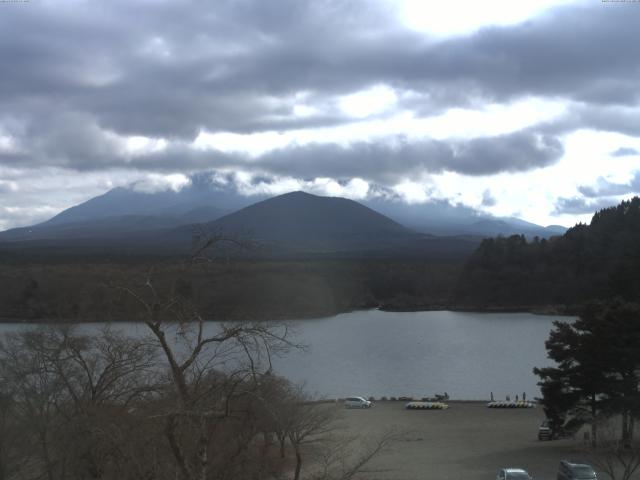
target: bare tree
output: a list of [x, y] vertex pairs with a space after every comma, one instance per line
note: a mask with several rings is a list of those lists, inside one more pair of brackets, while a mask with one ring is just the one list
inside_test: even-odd
[[41, 327], [7, 335], [0, 345], [0, 374], [4, 388], [11, 393], [13, 420], [25, 443], [20, 455], [25, 469], [32, 472], [41, 471], [43, 476], [51, 480], [71, 476], [87, 478], [101, 478], [110, 461], [112, 453], [99, 438], [98, 426], [107, 422], [117, 412], [125, 412], [133, 402], [148, 396], [155, 385], [153, 363], [153, 347], [143, 340], [130, 339], [106, 329], [91, 337], [74, 333], [70, 327], [47, 328]]
[[290, 442], [293, 448], [295, 456], [295, 468], [293, 478], [295, 480], [299, 480], [303, 463], [303, 450], [304, 446], [329, 440], [328, 435], [336, 429], [335, 421], [337, 414], [336, 405], [326, 404], [309, 401], [302, 392], [298, 392], [296, 403], [292, 405], [289, 414], [287, 433]]
[[599, 435], [597, 445], [587, 444], [583, 449], [585, 455], [594, 466], [605, 474], [612, 480], [629, 480], [640, 467], [640, 440], [634, 439], [628, 439], [622, 440], [617, 430], [613, 425], [611, 421], [599, 424]]
[[320, 450], [316, 467], [308, 477], [309, 480], [350, 480], [361, 474], [379, 472], [383, 470], [377, 469], [371, 469], [369, 466], [372, 461], [379, 456], [401, 437], [401, 432], [391, 428], [380, 434], [363, 440], [361, 436], [335, 436], [324, 442], [324, 448]]
[[12, 392], [9, 390], [10, 386], [2, 379], [0, 379], [0, 480], [4, 480], [14, 478], [21, 471], [23, 458], [19, 451], [24, 439], [19, 429], [19, 425], [16, 421], [16, 407]]
[[292, 346], [286, 326], [264, 323], [233, 323], [207, 324], [190, 303], [173, 292], [162, 294], [156, 291], [150, 274], [142, 289], [136, 290], [126, 287], [118, 287], [137, 301], [142, 310], [142, 319], [158, 343], [169, 370], [175, 403], [164, 415], [166, 419], [164, 432], [171, 450], [180, 478], [204, 480], [223, 472], [211, 472], [214, 452], [214, 431], [223, 419], [246, 417], [246, 412], [233, 411], [232, 400], [247, 395], [249, 390], [258, 388], [260, 376], [271, 369], [271, 355], [282, 353]]

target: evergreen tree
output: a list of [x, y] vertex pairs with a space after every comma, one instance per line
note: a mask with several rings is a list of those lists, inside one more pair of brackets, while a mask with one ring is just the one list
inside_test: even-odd
[[599, 420], [614, 414], [620, 414], [622, 418], [622, 441], [630, 441], [633, 434], [633, 421], [640, 413], [640, 396], [638, 389], [640, 382], [640, 306], [623, 302], [618, 300], [608, 304], [592, 303], [585, 308], [579, 318], [572, 323], [556, 322], [546, 345], [548, 357], [556, 362], [556, 367], [535, 368], [533, 372], [542, 378], [539, 383], [543, 396], [542, 402], [545, 412], [551, 421], [561, 425], [570, 426], [565, 420], [570, 416], [572, 425], [590, 423], [593, 443], [597, 442], [597, 425]]

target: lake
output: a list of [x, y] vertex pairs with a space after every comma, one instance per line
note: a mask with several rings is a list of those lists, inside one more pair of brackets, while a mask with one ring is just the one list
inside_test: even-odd
[[[492, 391], [498, 400], [526, 392], [528, 398], [538, 397], [537, 377], [532, 374], [533, 367], [550, 365], [544, 345], [554, 320], [572, 320], [568, 317], [541, 316], [525, 313], [482, 313], [439, 311], [417, 312], [388, 312], [370, 310], [342, 314], [327, 318], [295, 322], [296, 340], [309, 346], [305, 351], [292, 351], [284, 358], [274, 359], [274, 370], [296, 382], [304, 382], [308, 392], [331, 398], [356, 395], [367, 396], [430, 396], [446, 392], [454, 399], [488, 399]], [[115, 325], [133, 334], [145, 330], [141, 324], [124, 323]], [[0, 324], [0, 333], [24, 327], [17, 324]], [[86, 328], [96, 328], [96, 324], [89, 324]]]

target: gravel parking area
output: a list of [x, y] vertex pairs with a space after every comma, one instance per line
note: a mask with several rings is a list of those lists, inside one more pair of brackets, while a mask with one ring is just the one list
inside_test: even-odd
[[345, 409], [344, 420], [349, 429], [362, 435], [372, 436], [379, 435], [392, 426], [403, 432], [401, 439], [370, 465], [377, 471], [363, 476], [369, 479], [415, 480], [419, 479], [448, 480], [468, 480], [495, 479], [499, 469], [505, 467], [520, 467], [525, 469], [537, 480], [555, 480], [559, 461], [564, 458], [581, 458], [573, 440], [537, 441], [538, 426], [545, 417], [541, 408], [525, 409], [490, 409], [482, 402], [449, 402], [450, 408], [446, 410], [406, 410], [403, 402], [389, 402], [376, 402], [373, 408], [365, 410]]

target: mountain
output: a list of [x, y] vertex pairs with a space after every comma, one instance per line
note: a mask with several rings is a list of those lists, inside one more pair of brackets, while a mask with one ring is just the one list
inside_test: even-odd
[[[36, 225], [0, 232], [0, 241], [34, 240], [87, 238], [106, 233], [111, 237], [123, 236], [142, 230], [157, 230], [198, 223], [207, 223], [259, 201], [267, 199], [267, 194], [249, 196], [241, 194], [236, 186], [236, 177], [209, 172], [203, 172], [189, 176], [189, 184], [178, 190], [169, 189], [149, 191], [148, 186], [134, 183], [128, 187], [119, 187], [63, 211], [46, 221]], [[435, 235], [454, 236], [459, 235], [484, 237], [499, 235], [523, 234], [530, 238], [537, 236], [543, 238], [564, 233], [564, 227], [543, 227], [515, 218], [498, 218], [483, 214], [469, 207], [452, 204], [443, 200], [434, 200], [420, 204], [408, 204], [391, 191], [378, 186], [372, 186], [373, 196], [360, 203], [417, 232]]]
[[[170, 217], [127, 215], [67, 223], [47, 222], [34, 229], [40, 236], [29, 236], [25, 229], [4, 232], [5, 245], [12, 249], [88, 254], [165, 255], [186, 255], [194, 249], [194, 238], [200, 235], [221, 235], [258, 247], [239, 253], [253, 257], [297, 257], [359, 257], [411, 257], [447, 259], [469, 255], [477, 245], [477, 241], [465, 238], [437, 237], [416, 232], [373, 210], [354, 201], [342, 198], [317, 196], [302, 192], [292, 192], [259, 202], [210, 222], [203, 223], [198, 227], [184, 223], [176, 228]], [[204, 214], [212, 212], [204, 208]]]
[[311, 252], [322, 253], [353, 250], [381, 250], [400, 247], [420, 237], [417, 233], [412, 231], [379, 213], [354, 201], [342, 198], [317, 196], [302, 192], [293, 192], [262, 201], [221, 218], [205, 226], [211, 231], [218, 231], [240, 238], [244, 237], [253, 239], [266, 250], [285, 250], [291, 252]]
[[[134, 184], [128, 187], [119, 187], [66, 210], [40, 224], [0, 232], [0, 244], [16, 249], [16, 242], [27, 242], [21, 247], [73, 252], [78, 248], [98, 254], [103, 250], [127, 252], [133, 255], [152, 243], [150, 250], [162, 254], [187, 251], [196, 224], [203, 224], [213, 231], [249, 232], [260, 236], [264, 249], [313, 252], [384, 251], [423, 252], [424, 248], [414, 241], [419, 233], [423, 243], [428, 236], [439, 235], [442, 239], [430, 238], [431, 249], [445, 252], [454, 250], [472, 238], [477, 242], [483, 237], [521, 233], [530, 238], [537, 236], [544, 238], [564, 232], [562, 227], [546, 228], [514, 218], [497, 218], [481, 214], [471, 208], [439, 200], [421, 204], [408, 204], [389, 191], [374, 188], [374, 196], [360, 204], [343, 199], [318, 197], [300, 192], [279, 197], [243, 212], [249, 205], [268, 199], [266, 195], [247, 196], [239, 192], [235, 177], [210, 172], [191, 175], [189, 184], [178, 190], [169, 189], [150, 191], [148, 185]], [[374, 216], [379, 226], [372, 230]], [[350, 226], [353, 231], [339, 230]], [[414, 240], [408, 242], [409, 231]], [[466, 245], [461, 251], [468, 252]]]
[[482, 213], [472, 208], [462, 205], [454, 205], [445, 200], [434, 200], [424, 203], [408, 204], [402, 200], [391, 195], [383, 195], [363, 201], [362, 203], [410, 228], [420, 232], [438, 235], [465, 235], [485, 237], [503, 235], [523, 234], [530, 238], [537, 236], [543, 238], [561, 234], [566, 231], [566, 227], [556, 226], [545, 227], [513, 217], [496, 217]]
[[[478, 242], [467, 238], [437, 237], [419, 233], [405, 227], [391, 219], [355, 201], [343, 198], [318, 196], [298, 191], [271, 198], [257, 203], [202, 226], [204, 232], [217, 233], [258, 246], [250, 255], [273, 257], [426, 257], [458, 258], [471, 253]], [[167, 244], [184, 245], [192, 233], [191, 227], [183, 227], [168, 234], [164, 239]]]
[[[127, 187], [119, 187], [63, 211], [43, 223], [7, 232], [0, 232], [0, 241], [19, 238], [32, 239], [61, 238], [66, 230], [70, 236], [90, 236], [97, 227], [95, 220], [109, 218], [110, 229], [115, 233], [120, 229], [122, 234], [130, 231], [133, 218], [149, 217], [143, 222], [145, 228], [155, 229], [197, 223], [206, 223], [270, 197], [266, 194], [247, 196], [238, 190], [236, 178], [231, 174], [222, 174], [218, 172], [201, 172], [190, 175], [188, 185], [178, 190], [166, 189], [149, 190], [147, 185], [135, 183]], [[359, 202], [417, 232], [449, 236], [462, 235], [482, 237], [500, 235], [523, 234], [530, 238], [537, 236], [544, 238], [563, 233], [566, 229], [560, 226], [544, 227], [512, 217], [493, 217], [466, 206], [453, 204], [445, 200], [431, 200], [427, 202], [409, 204], [392, 191], [372, 184], [370, 197]], [[48, 228], [65, 224], [77, 224], [74, 228], [58, 230]]]
[[209, 225], [213, 228], [235, 234], [247, 232], [262, 240], [292, 244], [299, 242], [310, 243], [324, 243], [330, 240], [340, 242], [350, 239], [359, 238], [367, 240], [374, 236], [386, 238], [410, 235], [415, 236], [414, 232], [379, 213], [352, 200], [336, 197], [322, 197], [297, 191], [262, 201], [221, 218]]
[[176, 191], [170, 189], [151, 192], [138, 190], [135, 184], [130, 187], [118, 187], [76, 206], [67, 209], [40, 225], [57, 225], [65, 223], [75, 223], [109, 217], [114, 217], [131, 215], [179, 217], [190, 214], [199, 209], [215, 208], [217, 217], [221, 212], [228, 213], [248, 205], [265, 197], [249, 197], [239, 194], [235, 188], [227, 183], [216, 182], [209, 177], [199, 176], [192, 176], [190, 184]]
[[458, 293], [458, 302], [474, 305], [520, 306], [525, 305], [575, 305], [589, 300], [604, 299], [618, 296], [631, 301], [640, 301], [640, 197], [635, 197], [618, 205], [595, 213], [589, 225], [579, 224], [568, 230], [561, 236], [530, 241], [520, 234], [509, 237], [485, 239], [467, 262]]
[[136, 185], [127, 188], [119, 187], [63, 211], [45, 222], [32, 226], [11, 229], [0, 233], [0, 241], [53, 240], [105, 237], [118, 238], [138, 233], [173, 228], [183, 225], [210, 222], [226, 214], [248, 205], [263, 197], [249, 197], [241, 195], [229, 182], [216, 182], [211, 176], [193, 175], [189, 185], [177, 191], [169, 190], [151, 192], [139, 191]]
[[208, 222], [224, 215], [225, 212], [214, 207], [200, 207], [175, 216], [166, 214], [148, 215], [124, 214], [126, 215], [101, 217], [79, 221], [57, 222], [47, 222], [31, 227], [16, 228], [0, 233], [0, 241], [35, 241], [93, 239], [97, 238], [112, 239], [120, 239], [178, 227], [187, 224], [195, 224]]

